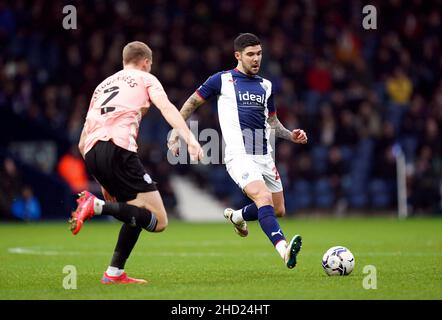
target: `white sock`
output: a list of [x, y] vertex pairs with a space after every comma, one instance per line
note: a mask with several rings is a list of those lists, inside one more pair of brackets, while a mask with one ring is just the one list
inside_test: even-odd
[[105, 203], [106, 202], [97, 198], [95, 198], [94, 201], [94, 212], [96, 215], [100, 215], [101, 214], [103, 209], [103, 206]]
[[283, 259], [285, 259], [285, 256], [287, 248], [287, 242], [284, 240], [282, 240], [278, 242], [275, 247], [278, 252], [282, 258]]
[[238, 224], [244, 221], [242, 214], [242, 209], [238, 210], [233, 211], [232, 217], [232, 221], [236, 224]]
[[124, 269], [120, 269], [116, 267], [109, 266], [106, 271], [106, 274], [110, 276], [117, 277], [121, 275], [124, 271]]

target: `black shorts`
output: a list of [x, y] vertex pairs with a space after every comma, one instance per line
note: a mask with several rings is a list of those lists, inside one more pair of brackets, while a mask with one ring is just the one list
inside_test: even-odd
[[87, 169], [106, 190], [111, 196], [115, 197], [118, 202], [126, 202], [135, 199], [138, 193], [149, 192], [157, 190], [156, 182], [154, 182], [146, 171], [139, 158], [137, 153], [126, 150], [116, 145], [111, 141], [98, 141], [91, 150], [86, 153], [85, 158]]

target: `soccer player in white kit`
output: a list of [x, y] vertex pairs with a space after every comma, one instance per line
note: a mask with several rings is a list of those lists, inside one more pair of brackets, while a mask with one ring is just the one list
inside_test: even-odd
[[70, 219], [71, 231], [75, 235], [79, 232], [84, 222], [96, 215], [110, 215], [123, 222], [111, 262], [101, 280], [104, 284], [127, 283], [146, 283], [145, 280], [128, 277], [124, 269], [125, 264], [143, 229], [150, 232], [162, 232], [168, 224], [167, 214], [155, 182], [146, 171], [138, 157], [136, 140], [141, 119], [152, 103], [161, 111], [166, 121], [174, 128], [178, 130], [187, 143], [190, 156], [193, 160], [202, 159], [202, 149], [176, 108], [169, 100], [161, 84], [155, 76], [150, 73], [152, 62], [152, 52], [146, 44], [136, 41], [126, 45], [123, 50], [123, 69], [107, 78], [97, 86], [92, 97], [79, 143], [79, 149], [85, 160], [88, 170], [100, 184], [106, 201], [100, 200], [88, 191], [80, 193], [77, 208]]
[[[226, 209], [223, 216], [234, 225], [234, 230], [242, 237], [249, 235], [246, 222], [258, 220], [262, 229], [274, 246], [288, 268], [292, 268], [296, 266], [298, 254], [302, 245], [301, 235], [294, 235], [288, 244], [276, 218], [282, 217], [285, 213], [283, 189], [280, 177], [271, 154], [272, 149], [269, 142], [270, 130], [274, 128], [276, 136], [296, 143], [307, 144], [307, 134], [301, 129], [289, 131], [280, 123], [276, 115], [272, 86], [270, 81], [257, 75], [259, 71], [262, 57], [262, 49], [260, 40], [255, 35], [248, 33], [239, 35], [234, 41], [235, 56], [238, 62], [237, 67], [231, 70], [219, 72], [211, 76], [187, 99], [180, 112], [186, 121], [199, 106], [212, 97], [217, 97], [218, 116], [221, 129], [226, 144], [225, 157], [226, 169], [233, 180], [253, 202], [240, 210]], [[173, 131], [168, 142], [169, 149], [174, 155], [178, 155], [180, 146], [178, 134]]]

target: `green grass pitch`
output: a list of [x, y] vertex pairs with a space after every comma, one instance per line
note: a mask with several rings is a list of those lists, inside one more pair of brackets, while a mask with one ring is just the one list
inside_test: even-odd
[[[0, 263], [2, 274], [0, 285], [0, 299], [173, 299], [194, 300], [257, 299], [280, 300], [309, 299], [442, 299], [442, 218], [413, 218], [403, 221], [390, 217], [384, 218], [316, 219], [293, 219], [285, 218], [278, 220], [288, 239], [297, 232], [303, 236], [303, 247], [300, 253], [297, 267], [292, 270], [287, 269], [256, 222], [249, 223], [250, 232], [248, 238], [240, 238], [234, 232], [232, 226], [226, 223], [186, 223], [172, 219], [167, 230], [159, 235], [143, 232], [126, 266], [129, 275], [147, 279], [148, 285], [121, 285], [105, 286], [98, 281], [110, 260], [120, 226], [119, 222], [88, 221], [78, 236], [70, 234], [67, 223], [0, 224]], [[341, 245], [348, 247], [355, 255], [356, 263], [352, 274], [346, 277], [328, 277], [321, 268], [321, 257], [330, 246]], [[75, 266], [77, 273], [77, 289], [67, 290], [63, 288], [63, 268], [67, 265]], [[376, 269], [377, 289], [364, 290], [363, 281], [368, 274], [363, 273], [364, 265], [373, 265]]]

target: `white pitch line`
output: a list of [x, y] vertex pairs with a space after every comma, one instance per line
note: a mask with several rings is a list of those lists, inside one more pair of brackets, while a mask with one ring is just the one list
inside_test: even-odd
[[[38, 255], [42, 255], [53, 256], [58, 255], [61, 253], [57, 251], [55, 251], [43, 250], [31, 248], [25, 248], [17, 247], [15, 248], [9, 248], [8, 251], [9, 253], [16, 254]], [[64, 254], [69, 255], [74, 255], [79, 253], [71, 252], [64, 252]]]
[[[45, 250], [39, 247], [16, 247], [7, 249], [10, 254], [32, 255], [53, 256], [94, 255], [94, 256], [99, 255], [108, 256], [112, 254], [111, 249], [107, 252], [104, 251], [86, 252], [60, 250]], [[134, 255], [143, 256], [178, 257], [207, 257], [236, 256], [244, 256], [244, 252], [240, 251], [231, 250], [233, 251], [228, 253], [210, 252], [151, 252], [147, 253], [143, 252], [135, 252]], [[399, 252], [355, 252], [356, 257], [381, 257], [385, 256], [394, 257], [424, 257], [429, 256], [438, 257], [442, 256], [442, 252]], [[254, 256], [264, 257], [276, 255], [271, 250], [250, 254]], [[312, 252], [301, 252], [300, 256], [322, 256], [322, 253]]]
[[[33, 255], [54, 256], [61, 255], [59, 256], [68, 255], [103, 255], [107, 256], [112, 254], [112, 251], [106, 252], [82, 252], [66, 251], [44, 250], [37, 248], [14, 247], [16, 248], [9, 248], [8, 251], [10, 254]], [[206, 253], [198, 252], [172, 252], [150, 253], [145, 253], [141, 252], [139, 253], [135, 253], [135, 255], [142, 256], [163, 256], [170, 257], [168, 256], [181, 257], [215, 257], [226, 256], [226, 254], [219, 253], [213, 252]], [[234, 255], [242, 255], [239, 253], [237, 254], [231, 254]]]

